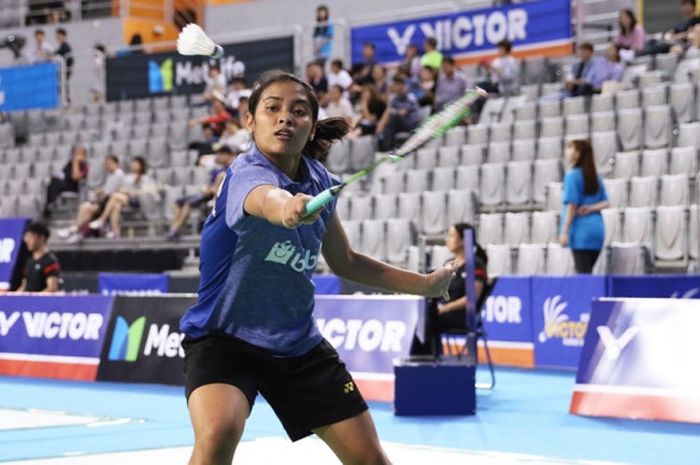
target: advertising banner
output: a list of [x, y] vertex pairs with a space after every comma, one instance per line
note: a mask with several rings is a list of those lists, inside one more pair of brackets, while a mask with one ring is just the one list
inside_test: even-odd
[[357, 64], [363, 61], [362, 48], [365, 43], [373, 43], [376, 48], [376, 58], [379, 63], [397, 63], [402, 60], [410, 44], [417, 44], [422, 51], [425, 38], [434, 37], [438, 43], [438, 50], [460, 62], [476, 62], [495, 53], [498, 43], [503, 40], [511, 40], [518, 55], [543, 55], [556, 56], [570, 54], [572, 37], [570, 0], [543, 0], [483, 9], [466, 11], [400, 21], [354, 27], [351, 31], [352, 61]]
[[23, 239], [23, 234], [27, 224], [28, 218], [2, 218], [0, 221], [0, 290], [7, 290], [11, 288], [12, 279], [16, 266], [21, 265], [17, 263], [21, 248]]
[[169, 277], [165, 274], [145, 274], [123, 273], [98, 273], [99, 293], [106, 295], [150, 295], [167, 293], [169, 289]]
[[533, 332], [535, 348], [535, 364], [539, 367], [555, 367], [577, 369], [581, 350], [588, 325], [591, 304], [594, 299], [606, 296], [606, 278], [601, 276], [575, 276], [566, 278], [556, 277], [532, 277], [532, 300]]
[[222, 44], [224, 51], [223, 57], [217, 60], [194, 56], [184, 56], [175, 52], [150, 54], [132, 55], [108, 58], [106, 64], [107, 88], [107, 97], [108, 101], [174, 94], [188, 94], [203, 92], [210, 63], [217, 62], [227, 81], [234, 77], [244, 77], [251, 82], [262, 72], [273, 68], [292, 71], [294, 64], [294, 37], [279, 38], [230, 44]]
[[700, 299], [601, 299], [593, 304], [590, 323], [580, 361], [570, 409], [571, 413], [583, 415], [700, 423], [700, 372], [696, 369], [700, 343], [696, 331], [700, 324]]
[[0, 112], [7, 112], [24, 110], [57, 108], [60, 104], [59, 67], [56, 63], [49, 62], [38, 64], [5, 68], [0, 68]]
[[147, 297], [125, 296], [114, 297], [114, 306], [101, 356], [97, 379], [103, 381], [135, 382], [180, 385], [184, 385], [183, 364], [184, 353], [180, 344], [183, 336], [178, 330], [180, 317], [197, 301], [194, 295], [156, 295]]
[[104, 340], [112, 306], [112, 298], [105, 296], [55, 296], [19, 294], [0, 296], [0, 374], [82, 380], [94, 380], [100, 359], [100, 354]]
[[365, 397], [372, 400], [391, 400], [393, 396], [393, 359], [408, 356], [420, 314], [424, 311], [424, 299], [411, 296], [316, 296], [315, 318], [321, 333], [338, 352], [350, 371]]
[[[482, 318], [492, 356], [495, 363], [506, 365], [526, 367], [534, 367], [534, 359], [533, 328], [531, 306], [531, 279], [527, 277], [507, 277], [499, 277], [491, 294], [487, 299], [482, 310]], [[484, 359], [480, 354], [480, 360]]]
[[658, 275], [654, 276], [610, 276], [609, 293], [609, 297], [625, 297], [672, 298], [685, 298], [700, 299], [700, 280], [697, 276], [687, 275]]

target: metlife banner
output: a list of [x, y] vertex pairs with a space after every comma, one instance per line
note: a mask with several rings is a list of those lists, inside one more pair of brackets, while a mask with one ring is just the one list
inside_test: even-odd
[[59, 67], [56, 63], [50, 62], [24, 66], [16, 66], [8, 68], [0, 68], [0, 112], [6, 112], [37, 109], [46, 109], [57, 108], [60, 104]]
[[[174, 94], [190, 94], [203, 92], [211, 60], [205, 57], [183, 56], [175, 52], [126, 56], [109, 58], [106, 64], [107, 86], [107, 97], [108, 101]], [[222, 45], [224, 49], [224, 56], [217, 61], [226, 79], [243, 76], [250, 81], [264, 71], [274, 68], [292, 71], [294, 64], [294, 37], [279, 38]]]
[[571, 413], [582, 415], [700, 423], [700, 372], [697, 368], [700, 345], [696, 330], [700, 327], [700, 299], [600, 299], [593, 304], [590, 321], [591, 329], [587, 334], [579, 366], [570, 409]]
[[24, 231], [28, 222], [28, 218], [2, 218], [0, 221], [0, 291], [10, 289], [14, 272], [18, 265], [17, 261], [22, 245]]
[[114, 306], [103, 349], [97, 379], [103, 381], [135, 382], [180, 385], [184, 384], [183, 365], [184, 352], [181, 347], [182, 334], [178, 332], [180, 318], [196, 301], [195, 295], [164, 295], [143, 297], [129, 296], [118, 296], [114, 298]]
[[100, 359], [100, 354], [110, 316], [113, 298], [105, 296], [64, 296], [30, 295], [0, 295], [0, 374], [83, 380], [94, 380]]
[[532, 277], [532, 298], [533, 336], [535, 347], [535, 362], [537, 367], [553, 367], [575, 369], [578, 365], [581, 350], [589, 323], [591, 305], [593, 300], [607, 295], [607, 281], [605, 277], [580, 275], [571, 277]]
[[381, 63], [396, 63], [402, 60], [409, 44], [417, 44], [422, 49], [426, 37], [435, 37], [441, 52], [454, 58], [474, 61], [494, 53], [498, 42], [506, 39], [512, 42], [516, 52], [553, 56], [571, 53], [572, 32], [570, 0], [542, 0], [492, 8], [466, 11], [352, 28], [351, 33], [352, 59], [353, 63], [363, 62], [362, 52], [363, 44], [369, 42], [375, 44], [377, 61]]

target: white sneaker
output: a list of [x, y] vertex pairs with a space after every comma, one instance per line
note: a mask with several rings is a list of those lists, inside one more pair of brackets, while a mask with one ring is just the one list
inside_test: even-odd
[[66, 239], [75, 234], [78, 230], [78, 229], [75, 225], [69, 226], [71, 227], [61, 229], [57, 231], [57, 236], [63, 239]]
[[103, 223], [101, 220], [97, 219], [98, 220], [94, 220], [89, 223], [88, 226], [90, 229], [99, 230], [103, 227]]
[[105, 234], [105, 238], [110, 239], [112, 239], [116, 237], [116, 235], [111, 231], [107, 231]]
[[66, 243], [71, 244], [75, 244], [81, 242], [83, 239], [83, 235], [79, 234], [76, 232], [70, 236], [66, 239]]

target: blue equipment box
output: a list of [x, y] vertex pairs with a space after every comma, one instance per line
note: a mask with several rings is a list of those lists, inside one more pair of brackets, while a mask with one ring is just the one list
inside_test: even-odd
[[395, 383], [395, 391], [394, 410], [396, 415], [474, 415], [476, 411], [475, 378], [475, 365], [457, 362], [439, 361], [412, 361], [408, 359], [402, 359], [394, 363]]

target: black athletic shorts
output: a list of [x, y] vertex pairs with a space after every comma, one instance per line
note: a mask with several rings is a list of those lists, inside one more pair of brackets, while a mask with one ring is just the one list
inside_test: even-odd
[[313, 429], [332, 424], [355, 416], [367, 410], [367, 405], [349, 373], [333, 347], [325, 339], [308, 353], [295, 357], [275, 357], [266, 350], [227, 335], [213, 334], [199, 339], [185, 338], [182, 343], [185, 354], [185, 393], [187, 400], [195, 389], [201, 386], [214, 383], [230, 384], [240, 389], [245, 395], [252, 409], [258, 392], [266, 399], [277, 415], [291, 440], [295, 441], [310, 435]]

